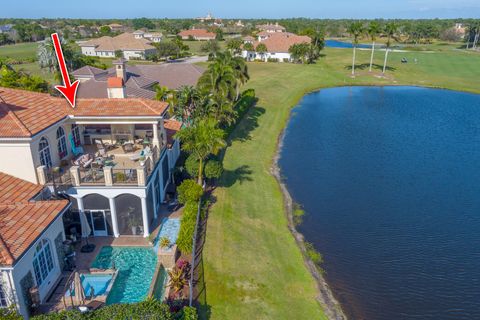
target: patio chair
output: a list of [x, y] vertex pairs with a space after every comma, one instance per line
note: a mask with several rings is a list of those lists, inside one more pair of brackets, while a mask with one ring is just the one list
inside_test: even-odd
[[135, 151], [133, 143], [129, 142], [125, 143], [122, 146], [123, 151], [127, 153], [132, 152], [134, 152]]

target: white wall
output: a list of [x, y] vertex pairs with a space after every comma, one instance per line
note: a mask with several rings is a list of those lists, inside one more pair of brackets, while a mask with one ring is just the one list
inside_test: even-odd
[[141, 50], [124, 50], [123, 53], [124, 58], [128, 60], [129, 59], [133, 58], [137, 58], [144, 59], [145, 57], [145, 51]]
[[95, 46], [81, 46], [81, 50], [83, 55], [91, 56], [95, 56], [97, 55], [95, 50]]
[[12, 143], [2, 142], [0, 145], [0, 170], [3, 172], [24, 180], [31, 181], [29, 182], [37, 183], [37, 178], [36, 173], [29, 142], [23, 143]]
[[284, 59], [288, 59], [290, 62], [291, 58], [291, 57], [290, 53], [272, 53], [266, 52], [268, 53], [263, 54], [263, 56], [257, 53], [256, 52], [243, 50], [241, 56], [246, 59], [250, 61], [259, 60], [267, 61], [270, 58], [274, 59], [278, 59], [278, 62], [284, 62]]
[[14, 286], [16, 289], [17, 299], [20, 312], [23, 316], [27, 316], [27, 307], [23, 297], [20, 282], [25, 275], [30, 271], [32, 273], [35, 283], [36, 281], [33, 266], [33, 259], [36, 245], [43, 239], [47, 239], [49, 241], [52, 252], [54, 264], [54, 268], [49, 276], [39, 288], [40, 298], [42, 302], [47, 298], [49, 293], [53, 288], [61, 274], [61, 272], [55, 245], [54, 241], [58, 234], [62, 233], [63, 240], [65, 240], [64, 230], [62, 218], [62, 214], [57, 218], [32, 245], [28, 250], [14, 266], [13, 274]]

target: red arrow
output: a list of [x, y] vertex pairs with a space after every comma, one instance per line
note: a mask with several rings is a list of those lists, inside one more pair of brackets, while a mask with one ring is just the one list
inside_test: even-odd
[[62, 93], [67, 100], [74, 109], [75, 107], [75, 103], [77, 90], [78, 88], [79, 82], [77, 79], [75, 82], [71, 83], [64, 58], [59, 38], [57, 33], [52, 33], [51, 36], [54, 45], [55, 51], [61, 72], [63, 80], [64, 86], [59, 85], [55, 86], [55, 89]]

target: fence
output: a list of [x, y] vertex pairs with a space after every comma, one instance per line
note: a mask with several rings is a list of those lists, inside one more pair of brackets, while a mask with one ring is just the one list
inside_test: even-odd
[[134, 185], [138, 184], [138, 180], [137, 171], [136, 169], [112, 169], [112, 176], [113, 184], [116, 185], [130, 185], [130, 184]]

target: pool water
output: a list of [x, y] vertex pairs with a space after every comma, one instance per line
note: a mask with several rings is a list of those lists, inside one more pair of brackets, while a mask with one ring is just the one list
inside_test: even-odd
[[159, 243], [161, 238], [166, 237], [170, 240], [171, 248], [176, 242], [178, 237], [180, 226], [180, 219], [176, 218], [167, 218], [162, 221], [161, 228], [154, 242], [154, 250], [157, 254], [158, 253], [159, 247]]
[[99, 275], [83, 274], [80, 278], [86, 295], [90, 297], [91, 290], [93, 289], [94, 296], [106, 295], [105, 294], [113, 276], [112, 274], [106, 275]]
[[100, 251], [91, 266], [92, 268], [105, 269], [109, 269], [114, 267], [119, 271], [113, 286], [107, 299], [107, 304], [124, 303], [132, 303], [142, 301], [146, 298], [153, 278], [157, 261], [157, 257], [155, 253], [152, 249], [147, 247], [143, 248], [137, 247], [115, 247], [105, 246]]
[[[325, 40], [325, 45], [326, 47], [337, 48], [343, 48], [347, 49], [349, 48], [353, 48], [353, 44], [351, 42], [347, 42], [343, 41], [328, 39], [330, 40]], [[371, 45], [367, 44], [359, 44], [358, 43], [357, 48], [368, 49], [372, 48], [371, 47]], [[376, 45], [376, 48], [382, 46], [380, 45]]]
[[162, 266], [159, 271], [159, 274], [153, 289], [153, 297], [158, 300], [162, 301], [163, 300], [167, 283], [168, 276], [167, 271]]

